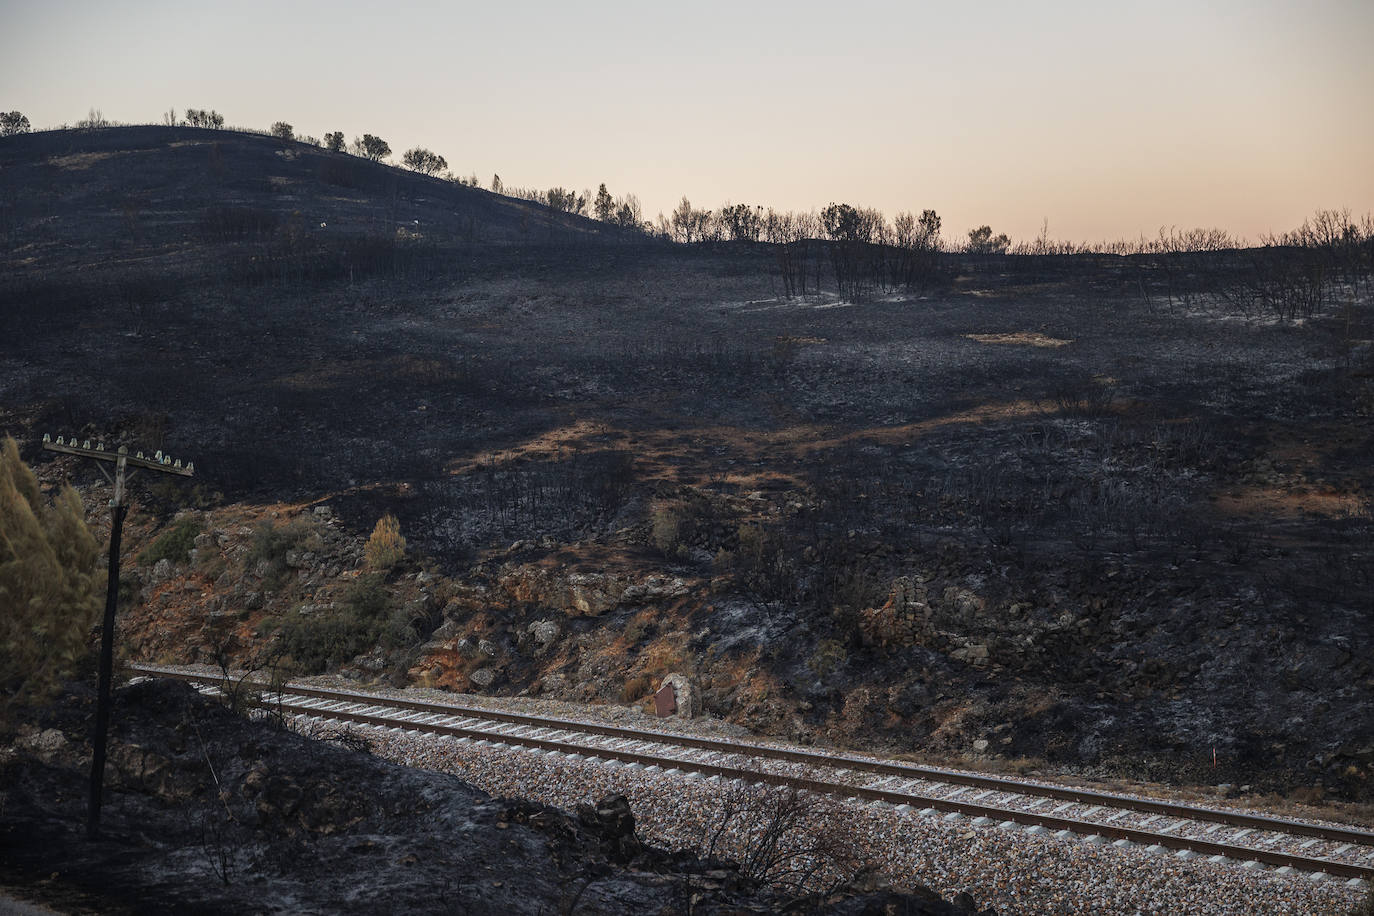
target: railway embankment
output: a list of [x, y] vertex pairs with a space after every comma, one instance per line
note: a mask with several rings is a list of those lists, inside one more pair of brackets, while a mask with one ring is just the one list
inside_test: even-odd
[[794, 902], [799, 912], [867, 913], [894, 906], [906, 913], [957, 916], [978, 910], [914, 888], [906, 894], [872, 884], [804, 899], [753, 879], [734, 863], [669, 852], [641, 839], [633, 809], [609, 797], [573, 813], [537, 801], [494, 796], [453, 775], [398, 765], [377, 755], [303, 737], [275, 724], [249, 719], [181, 684], [153, 680], [121, 689], [117, 695], [100, 839], [85, 839], [85, 790], [90, 761], [88, 728], [92, 695], [72, 692], [6, 744], [0, 759], [0, 886], [61, 911], [115, 913], [533, 913], [772, 912]]

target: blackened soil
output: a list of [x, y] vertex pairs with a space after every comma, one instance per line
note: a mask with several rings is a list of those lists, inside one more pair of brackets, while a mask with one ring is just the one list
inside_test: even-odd
[[[183, 685], [150, 681], [117, 691], [100, 839], [85, 836], [90, 691], [70, 692], [10, 739], [0, 773], [0, 885], [64, 911], [149, 914], [336, 913], [559, 913], [572, 911], [604, 913], [770, 913], [792, 901], [741, 877], [733, 866], [647, 848], [551, 807], [491, 798], [455, 778], [399, 767], [360, 751], [303, 738], [270, 723], [249, 721]], [[900, 913], [952, 916], [969, 912], [934, 896], [879, 892], [800, 902], [799, 912]]]

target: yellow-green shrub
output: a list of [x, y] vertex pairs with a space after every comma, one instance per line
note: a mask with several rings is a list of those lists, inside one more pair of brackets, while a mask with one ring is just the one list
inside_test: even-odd
[[392, 515], [388, 514], [379, 519], [365, 547], [365, 559], [368, 567], [375, 570], [389, 570], [404, 560], [406, 545], [405, 538], [401, 535], [398, 520]]
[[42, 698], [73, 671], [87, 653], [87, 638], [100, 610], [99, 581], [94, 573], [99, 548], [85, 523], [82, 503], [73, 489], [67, 486], [50, 502], [43, 498], [34, 473], [21, 461], [15, 441], [8, 437], [0, 448], [0, 719], [7, 718], [22, 706]]

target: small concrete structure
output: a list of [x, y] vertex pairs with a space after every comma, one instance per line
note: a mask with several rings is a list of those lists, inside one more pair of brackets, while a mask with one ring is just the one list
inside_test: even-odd
[[[686, 676], [678, 673], [671, 673], [666, 675], [659, 690], [655, 695], [655, 706], [657, 714], [661, 717], [675, 714], [685, 718], [694, 718], [699, 712], [697, 693], [696, 688]], [[665, 707], [659, 697], [664, 696], [666, 690], [671, 692], [673, 708], [666, 712], [662, 711]]]
[[662, 718], [671, 716], [677, 712], [676, 695], [672, 685], [665, 683], [653, 696], [656, 716]]

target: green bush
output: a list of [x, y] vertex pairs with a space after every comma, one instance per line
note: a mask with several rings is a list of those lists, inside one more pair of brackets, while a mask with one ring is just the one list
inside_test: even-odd
[[347, 611], [361, 618], [370, 619], [382, 617], [391, 605], [391, 597], [384, 585], [384, 577], [376, 574], [367, 574], [359, 577], [344, 592], [342, 604]]
[[657, 628], [653, 620], [647, 614], [639, 614], [628, 621], [623, 631], [626, 641], [631, 645], [637, 645], [647, 637], [657, 632]]
[[814, 652], [808, 663], [808, 667], [819, 677], [825, 678], [848, 662], [848, 654], [843, 644], [836, 640], [830, 639], [824, 639], [818, 643]]
[[651, 522], [651, 538], [654, 545], [664, 556], [674, 556], [680, 543], [681, 533], [681, 520], [675, 508], [661, 506], [654, 509]]
[[136, 561], [139, 565], [150, 566], [162, 559], [169, 559], [174, 565], [187, 562], [196, 537], [203, 531], [203, 523], [199, 518], [189, 517], [178, 522], [169, 530], [164, 532], [139, 554]]
[[287, 572], [286, 554], [304, 543], [312, 534], [307, 522], [297, 519], [278, 527], [269, 522], [262, 522], [255, 529], [245, 563], [246, 568], [251, 571], [264, 561], [267, 565], [264, 578], [270, 581], [280, 581]]
[[301, 673], [317, 674], [344, 663], [379, 644], [398, 644], [405, 636], [392, 612], [392, 600], [379, 573], [362, 576], [348, 587], [337, 606], [330, 612], [308, 617], [293, 615], [283, 621], [278, 632], [280, 649]]

